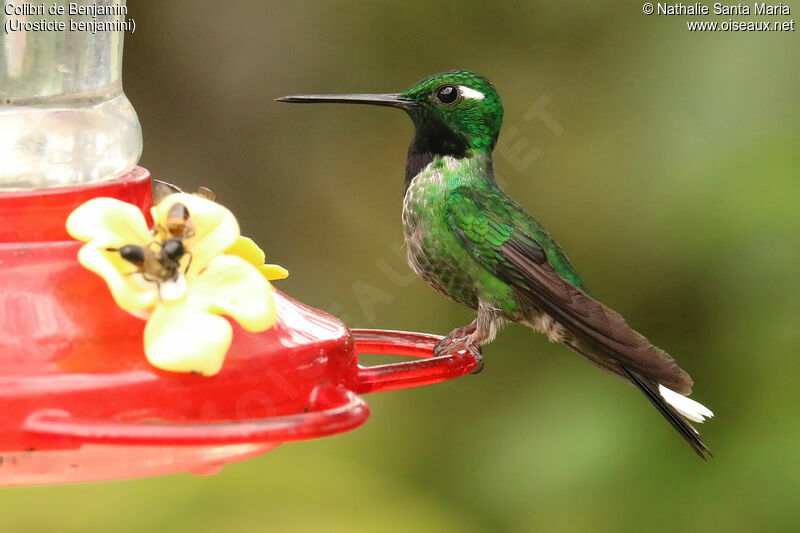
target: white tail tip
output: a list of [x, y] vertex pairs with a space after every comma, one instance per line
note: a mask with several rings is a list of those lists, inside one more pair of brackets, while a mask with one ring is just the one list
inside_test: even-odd
[[714, 416], [713, 412], [705, 406], [662, 385], [659, 385], [659, 391], [664, 400], [678, 411], [682, 415], [688, 419], [700, 423], [704, 422], [706, 418], [710, 418]]

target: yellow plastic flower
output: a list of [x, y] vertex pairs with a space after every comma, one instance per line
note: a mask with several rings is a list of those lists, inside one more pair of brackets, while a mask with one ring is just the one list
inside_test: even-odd
[[252, 239], [240, 235], [237, 240], [231, 247], [226, 250], [226, 253], [238, 256], [244, 259], [258, 268], [262, 275], [269, 281], [284, 279], [288, 277], [289, 273], [286, 269], [278, 265], [272, 264], [265, 264], [265, 253], [256, 244]]
[[[143, 214], [136, 206], [111, 198], [95, 198], [78, 207], [67, 219], [67, 230], [74, 238], [87, 242], [79, 251], [78, 258], [81, 264], [104, 278], [117, 304], [123, 309], [147, 320], [144, 335], [144, 349], [149, 363], [164, 370], [199, 373], [209, 376], [219, 372], [232, 339], [232, 325], [222, 315], [227, 315], [249, 331], [264, 331], [274, 324], [276, 317], [272, 288], [268, 280], [286, 277], [286, 271], [280, 267], [264, 264], [264, 254], [252, 240], [241, 236], [237, 221], [228, 209], [212, 201], [191, 194], [177, 193], [165, 198], [150, 210], [155, 224], [153, 231], [148, 230]], [[177, 263], [170, 264], [163, 246], [176, 235], [169, 233], [168, 220], [171, 206], [181, 203], [188, 213], [187, 229], [178, 239], [184, 246]], [[135, 248], [147, 258], [143, 261], [123, 258], [122, 247]]]

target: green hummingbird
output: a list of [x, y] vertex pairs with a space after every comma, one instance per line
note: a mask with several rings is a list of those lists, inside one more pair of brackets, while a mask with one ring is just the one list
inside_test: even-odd
[[415, 273], [443, 295], [478, 312], [472, 324], [455, 329], [436, 346], [437, 355], [462, 341], [480, 354], [480, 346], [493, 340], [499, 328], [507, 322], [517, 322], [545, 334], [550, 341], [562, 343], [602, 369], [638, 387], [703, 460], [711, 453], [689, 421], [702, 422], [714, 413], [688, 396], [694, 382], [673, 358], [627, 324], [622, 316], [591, 296], [588, 289], [555, 240], [524, 208], [504, 193], [494, 179], [492, 154], [502, 125], [503, 109], [498, 93], [488, 79], [464, 69], [432, 75], [399, 94], [296, 95], [281, 97], [277, 101], [295, 103], [344, 103], [386, 106], [404, 110], [414, 122], [415, 133], [407, 154], [402, 221], [408, 261]]

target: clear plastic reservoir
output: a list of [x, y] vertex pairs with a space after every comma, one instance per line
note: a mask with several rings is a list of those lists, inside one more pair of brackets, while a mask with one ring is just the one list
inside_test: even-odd
[[[83, 31], [70, 28], [71, 24], [82, 22], [125, 22], [125, 0], [107, 0], [91, 2], [79, 1], [70, 4], [108, 7], [117, 13], [88, 15], [70, 14], [68, 2], [54, 1], [40, 3], [0, 2], [0, 20], [2, 27], [0, 38], [0, 189], [39, 188], [70, 185], [112, 179], [126, 173], [137, 164], [142, 148], [141, 128], [135, 111], [122, 91], [121, 68], [124, 31]], [[29, 31], [19, 28], [38, 21], [65, 22], [65, 30]], [[28, 13], [13, 8], [24, 4], [44, 7], [44, 14]], [[64, 14], [50, 14], [50, 6], [64, 6]]]

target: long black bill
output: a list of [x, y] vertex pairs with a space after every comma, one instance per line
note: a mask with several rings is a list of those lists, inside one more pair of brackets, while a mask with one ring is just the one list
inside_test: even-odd
[[415, 101], [404, 98], [398, 93], [391, 94], [342, 94], [320, 95], [293, 95], [281, 97], [274, 99], [279, 102], [298, 103], [338, 103], [361, 104], [384, 106], [406, 109], [408, 109]]

